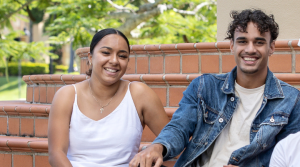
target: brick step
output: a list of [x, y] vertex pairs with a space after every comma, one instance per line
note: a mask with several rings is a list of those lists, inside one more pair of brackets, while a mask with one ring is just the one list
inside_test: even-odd
[[[219, 41], [217, 42], [187, 43], [169, 44], [143, 45], [131, 45], [131, 51], [126, 74], [166, 74], [175, 73], [179, 74], [186, 73], [225, 73], [230, 71], [236, 64], [233, 56], [230, 50], [230, 41]], [[299, 40], [277, 40], [275, 43], [275, 52], [269, 59], [269, 66], [272, 71], [280, 73], [300, 73], [300, 61], [298, 60], [300, 52], [300, 46], [298, 46]], [[76, 49], [76, 55], [81, 58], [80, 67], [80, 73], [85, 74], [89, 67], [87, 64], [87, 56], [89, 51], [89, 47]]]
[[[50, 104], [35, 104], [27, 103], [24, 101], [0, 101], [0, 135], [30, 137], [34, 137], [47, 138], [48, 118], [51, 106]], [[155, 138], [155, 136], [149, 128], [145, 126], [142, 136], [142, 142], [152, 142]], [[176, 111], [177, 107], [165, 107], [165, 111], [170, 120], [174, 112]]]
[[[144, 74], [146, 75], [138, 74], [128, 74], [123, 76], [123, 79], [131, 81], [138, 81], [143, 82], [153, 89], [157, 94], [165, 107], [178, 107], [178, 103], [182, 97], [182, 93], [186, 88], [192, 80], [201, 75], [202, 74]], [[80, 82], [88, 78], [86, 75], [27, 75], [23, 76], [23, 80], [27, 83], [27, 91], [26, 102], [30, 103], [41, 104], [51, 104], [53, 98], [56, 91], [63, 86]], [[276, 73], [275, 76], [284, 81], [294, 86], [299, 89], [300, 87], [300, 74], [295, 74], [287, 73], [289, 74], [281, 73]]]
[[[34, 137], [30, 138], [26, 137], [20, 137], [4, 136], [0, 136], [0, 160], [3, 156], [4, 161], [3, 164], [11, 164], [11, 162], [6, 162], [8, 161], [12, 161], [13, 157], [24, 156], [25, 159], [30, 159], [28, 160], [29, 162], [30, 160], [32, 164], [33, 158], [31, 157], [36, 157], [33, 159], [39, 159], [38, 163], [35, 160], [35, 167], [46, 167], [51, 165], [48, 162], [48, 139], [46, 138], [38, 138]], [[170, 167], [174, 165], [176, 161], [177, 157], [176, 158], [166, 162], [163, 164], [169, 167]], [[148, 142], [141, 142], [140, 146], [139, 151], [143, 148], [141, 147], [147, 146], [152, 143]], [[20, 163], [18, 162], [12, 162], [15, 163]]]

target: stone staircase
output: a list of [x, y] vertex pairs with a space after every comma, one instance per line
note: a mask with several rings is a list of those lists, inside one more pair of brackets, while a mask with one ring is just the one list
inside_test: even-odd
[[[48, 162], [48, 148], [47, 137], [48, 117], [53, 97], [56, 91], [63, 86], [80, 82], [88, 78], [84, 73], [88, 69], [87, 65], [87, 53], [90, 48], [81, 48], [76, 51], [77, 56], [81, 58], [80, 75], [31, 75], [23, 76], [23, 80], [27, 83], [27, 95], [25, 101], [0, 101], [0, 166], [9, 167], [46, 167], [50, 166]], [[225, 73], [230, 71], [235, 66], [234, 57], [230, 52], [229, 46], [229, 42], [206, 43], [193, 43], [173, 44], [151, 45], [132, 45], [130, 59], [126, 73], [122, 78], [126, 80], [145, 82], [158, 95], [170, 119], [177, 108], [183, 92], [191, 81], [203, 73]], [[275, 52], [269, 59], [269, 67], [275, 74], [280, 79], [300, 89], [300, 47], [297, 46], [298, 40], [283, 40], [276, 42], [276, 48]], [[154, 140], [155, 136], [148, 127], [145, 127], [142, 137], [141, 147], [149, 144]], [[163, 163], [167, 166], [173, 166], [177, 158], [175, 158], [167, 162]]]

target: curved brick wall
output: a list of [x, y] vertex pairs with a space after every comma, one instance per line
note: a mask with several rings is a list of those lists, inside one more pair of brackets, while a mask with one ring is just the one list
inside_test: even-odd
[[[76, 53], [81, 59], [81, 75], [31, 75], [23, 76], [23, 80], [27, 83], [27, 92], [26, 101], [0, 101], [0, 164], [9, 167], [13, 166], [16, 167], [22, 166], [29, 167], [49, 167], [47, 152], [48, 148], [47, 137], [48, 117], [53, 97], [56, 91], [63, 86], [80, 82], [88, 78], [84, 73], [88, 68], [87, 63], [87, 55], [89, 48], [76, 49]], [[183, 92], [191, 81], [203, 73], [224, 73], [230, 71], [235, 65], [234, 58], [229, 49], [229, 42], [217, 42], [215, 43], [195, 43], [152, 45], [135, 45], [131, 46], [131, 50], [130, 59], [127, 71], [123, 78], [127, 80], [145, 82], [158, 95], [164, 106], [167, 114], [170, 119], [177, 108]], [[269, 66], [278, 78], [300, 89], [300, 47], [297, 46], [298, 40], [285, 40], [281, 41], [277, 41], [275, 53], [269, 58]], [[145, 127], [142, 138], [141, 147], [149, 144], [154, 140], [155, 136], [148, 127]], [[163, 163], [168, 166], [173, 166], [176, 159]]]

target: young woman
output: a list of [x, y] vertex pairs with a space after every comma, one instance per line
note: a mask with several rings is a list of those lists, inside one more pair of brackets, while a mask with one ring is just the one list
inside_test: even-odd
[[158, 135], [163, 127], [167, 124], [169, 120], [158, 97], [149, 87], [142, 83], [138, 82], [131, 82], [121, 79], [125, 72], [129, 61], [130, 48], [128, 40], [123, 33], [114, 29], [104, 29], [95, 34], [92, 40], [88, 57], [90, 69], [87, 73], [90, 77], [88, 80], [72, 85], [65, 86], [57, 91], [53, 100], [49, 117], [48, 137], [49, 153], [49, 161], [52, 166], [59, 167], [84, 167], [89, 166], [106, 167], [110, 166], [117, 167], [127, 167], [130, 161], [138, 151], [144, 126], [146, 125], [153, 131], [155, 135]]

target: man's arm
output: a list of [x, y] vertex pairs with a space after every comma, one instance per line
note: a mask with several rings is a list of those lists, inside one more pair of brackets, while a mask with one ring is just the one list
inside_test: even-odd
[[155, 167], [159, 167], [163, 161], [163, 150], [165, 149], [164, 161], [165, 160], [172, 158], [180, 154], [185, 147], [194, 131], [197, 124], [198, 118], [198, 100], [199, 82], [202, 77], [197, 77], [199, 78], [194, 79], [184, 92], [183, 97], [180, 102], [177, 111], [173, 115], [172, 119], [164, 128], [159, 135], [155, 140], [152, 145], [151, 145], [146, 149], [136, 155], [130, 163], [130, 167], [136, 167], [140, 164], [140, 167], [150, 167], [155, 162]]
[[292, 134], [300, 131], [300, 125], [299, 127], [300, 117], [300, 94], [298, 93], [297, 99], [296, 101], [293, 109], [289, 116], [288, 124], [284, 126], [280, 133], [278, 134], [276, 138], [277, 142], [288, 136], [290, 134]]

